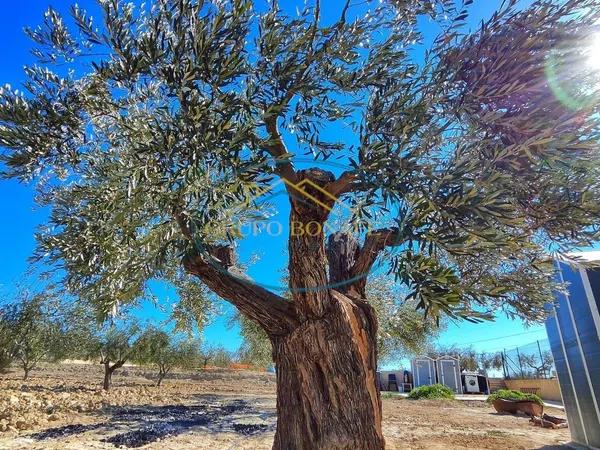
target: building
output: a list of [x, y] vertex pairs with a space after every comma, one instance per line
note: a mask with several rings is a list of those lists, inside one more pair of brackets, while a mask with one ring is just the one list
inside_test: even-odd
[[553, 313], [545, 322], [560, 384], [561, 392], [573, 441], [591, 447], [600, 448], [600, 268], [584, 268], [580, 262], [584, 261], [600, 263], [600, 252], [585, 252], [576, 254], [578, 262], [557, 260], [557, 280], [568, 284], [567, 293], [556, 292], [556, 303], [551, 306]]

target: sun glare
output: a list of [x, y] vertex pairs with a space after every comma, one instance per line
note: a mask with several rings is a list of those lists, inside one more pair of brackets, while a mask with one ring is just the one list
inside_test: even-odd
[[588, 66], [596, 70], [600, 70], [600, 31], [593, 36], [588, 54], [588, 58], [587, 62]]

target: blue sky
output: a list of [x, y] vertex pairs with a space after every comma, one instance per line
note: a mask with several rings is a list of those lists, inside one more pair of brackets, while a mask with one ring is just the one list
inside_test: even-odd
[[[27, 268], [27, 259], [31, 254], [35, 245], [33, 234], [36, 226], [45, 221], [48, 212], [35, 206], [33, 189], [11, 181], [0, 181], [0, 218], [0, 266], [0, 295], [10, 292], [12, 286], [20, 279]], [[0, 52], [3, 60], [0, 66], [0, 84], [8, 83], [17, 88], [23, 79], [23, 65], [34, 62], [29, 52], [30, 42], [22, 31], [23, 27], [37, 25], [41, 20], [43, 13], [49, 5], [62, 12], [67, 12], [71, 1], [61, 0], [28, 0], [24, 2], [5, 2], [0, 20]], [[494, 322], [474, 325], [466, 322], [450, 323], [438, 342], [444, 345], [460, 344], [471, 345], [479, 351], [499, 350], [529, 343], [537, 339], [546, 339], [544, 326], [526, 327], [519, 321], [514, 321], [502, 316]], [[243, 242], [241, 250], [242, 257], [248, 259], [256, 253], [261, 259], [250, 268], [250, 275], [264, 283], [277, 284], [282, 273], [277, 269], [283, 267], [286, 258], [283, 239], [278, 241], [262, 236], [251, 244]], [[239, 346], [240, 340], [238, 330], [227, 326], [227, 315], [232, 311], [223, 301], [224, 317], [219, 318], [205, 330], [205, 338], [209, 341], [222, 344], [233, 351]], [[488, 16], [500, 2], [496, 0], [480, 0], [472, 10], [471, 24], [476, 25], [483, 18]], [[161, 318], [162, 314], [146, 301], [140, 308], [139, 316], [149, 318]], [[335, 1], [324, 1], [324, 21], [333, 16]], [[156, 293], [164, 299], [174, 294], [163, 286], [157, 284]], [[84, 9], [95, 2], [83, 0], [78, 2]], [[291, 0], [285, 2], [290, 6], [295, 3]]]

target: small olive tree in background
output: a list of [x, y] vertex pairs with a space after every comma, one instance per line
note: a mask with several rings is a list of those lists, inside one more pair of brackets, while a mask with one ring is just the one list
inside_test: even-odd
[[221, 345], [217, 345], [208, 343], [202, 345], [200, 353], [201, 353], [200, 359], [202, 368], [206, 370], [209, 365], [215, 367], [228, 368], [235, 359], [233, 353], [229, 351]]
[[114, 319], [102, 324], [98, 324], [93, 321], [83, 330], [78, 332], [79, 348], [80, 355], [85, 359], [98, 361], [104, 368], [103, 384], [102, 385], [104, 390], [110, 389], [114, 372], [120, 368], [126, 363], [133, 360], [138, 351], [138, 347], [140, 330], [137, 324], [122, 320]]
[[239, 314], [234, 318], [239, 325], [242, 338], [242, 342], [237, 354], [237, 358], [240, 363], [247, 364], [260, 368], [267, 368], [273, 364], [273, 360], [271, 343], [268, 336], [262, 328], [253, 322]]
[[442, 330], [444, 325], [436, 321], [434, 317], [425, 315], [423, 310], [419, 310], [414, 299], [407, 299], [407, 293], [402, 291], [388, 276], [375, 276], [366, 283], [366, 297], [373, 306], [377, 314], [378, 321], [377, 348], [379, 363], [397, 361], [403, 358], [423, 354], [432, 346], [434, 341]]
[[12, 361], [17, 363], [23, 369], [23, 380], [27, 379], [31, 371], [35, 369], [41, 361], [57, 361], [62, 359], [68, 354], [69, 349], [65, 338], [67, 334], [67, 320], [62, 313], [60, 301], [51, 293], [35, 293], [20, 288], [13, 302], [0, 306], [0, 358], [4, 361], [5, 367]]
[[139, 364], [155, 367], [158, 371], [156, 385], [160, 386], [164, 378], [175, 368], [184, 369], [192, 369], [198, 366], [201, 360], [200, 343], [197, 339], [173, 339], [169, 333], [150, 326], [144, 330], [138, 339], [134, 356], [133, 361]]
[[99, 361], [104, 367], [104, 372], [103, 389], [108, 390], [111, 385], [113, 373], [131, 359], [136, 352], [136, 343], [135, 339], [137, 331], [135, 328], [119, 329], [111, 325], [106, 332], [101, 335], [96, 343], [96, 355], [99, 355]]
[[[4, 373], [8, 371], [13, 359], [11, 341], [10, 330], [7, 323], [2, 319], [0, 319], [0, 373]], [[3, 313], [0, 313], [0, 317], [3, 317]]]
[[521, 371], [521, 373], [527, 377], [536, 378], [543, 378], [548, 377], [554, 364], [554, 360], [551, 352], [546, 350], [540, 353], [529, 354], [521, 353], [518, 357], [518, 361]]
[[214, 346], [210, 344], [204, 344], [202, 345], [201, 350], [201, 357], [200, 355], [201, 366], [203, 370], [206, 370], [211, 361], [213, 360], [216, 350]]
[[484, 352], [481, 356], [481, 368], [486, 372], [492, 370], [502, 370], [504, 367], [504, 360], [501, 352]]
[[[48, 226], [40, 230], [37, 257], [64, 270], [67, 288], [94, 300], [104, 312], [142, 297], [149, 280], [179, 274], [228, 301], [269, 335], [277, 368], [277, 426], [274, 448], [383, 448], [382, 409], [376, 384], [378, 320], [364, 290], [373, 267], [381, 261], [420, 309], [435, 319], [444, 316], [475, 321], [489, 319], [501, 311], [530, 321], [541, 320], [557, 286], [547, 251], [565, 252], [597, 241], [600, 221], [599, 74], [588, 61], [600, 19], [600, 0], [508, 0], [471, 32], [466, 23], [472, 0], [308, 1], [297, 10], [274, 0], [267, 5], [249, 0], [152, 0], [143, 7], [116, 0], [101, 0], [99, 20], [75, 5], [69, 20], [50, 8], [41, 26], [28, 30], [39, 63], [26, 67], [23, 87], [0, 89], [0, 137], [4, 176], [37, 185], [40, 202], [51, 210]], [[269, 215], [255, 198], [276, 182], [284, 183], [290, 232], [287, 238], [290, 299], [253, 281], [240, 270], [236, 255], [240, 221]], [[339, 200], [351, 209], [346, 223], [326, 228]], [[206, 296], [199, 292], [193, 306], [204, 305]]]
[[224, 347], [219, 345], [213, 347], [212, 352], [211, 365], [220, 368], [227, 368], [231, 366], [235, 359], [233, 352], [229, 351]]

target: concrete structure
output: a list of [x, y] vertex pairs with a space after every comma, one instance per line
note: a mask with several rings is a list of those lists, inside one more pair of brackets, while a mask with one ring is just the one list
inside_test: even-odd
[[[600, 448], [600, 269], [586, 269], [578, 262], [560, 260], [556, 262], [557, 270], [557, 280], [568, 284], [567, 293], [556, 292], [556, 303], [551, 306], [553, 314], [545, 323], [559, 379], [563, 402], [567, 413], [572, 438], [574, 442], [592, 447]], [[571, 256], [589, 261], [600, 262], [600, 252], [586, 252]]]
[[554, 378], [550, 379], [510, 379], [503, 381], [508, 389], [515, 390], [523, 392], [534, 393], [539, 396], [544, 400], [558, 402], [562, 402], [561, 392], [558, 380], [559, 379]]

